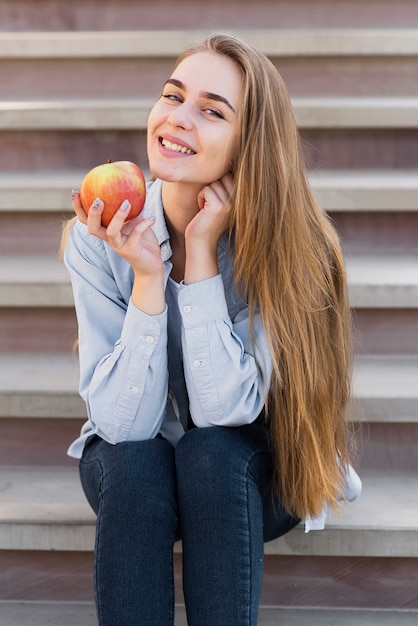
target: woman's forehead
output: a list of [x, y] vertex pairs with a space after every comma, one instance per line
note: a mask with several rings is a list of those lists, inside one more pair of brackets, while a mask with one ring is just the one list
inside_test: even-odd
[[241, 75], [235, 63], [228, 57], [219, 53], [202, 51], [195, 53], [182, 60], [172, 73], [171, 78], [175, 78], [183, 83], [185, 89], [189, 91], [193, 91], [213, 93], [222, 95], [236, 106], [241, 88]]

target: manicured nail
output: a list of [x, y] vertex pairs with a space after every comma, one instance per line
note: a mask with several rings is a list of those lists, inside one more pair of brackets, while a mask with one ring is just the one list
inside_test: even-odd
[[122, 203], [120, 207], [119, 208], [120, 211], [126, 211], [129, 207], [130, 209], [130, 203], [126, 198]]
[[96, 198], [93, 203], [92, 208], [95, 209], [95, 210], [99, 208], [100, 204], [100, 198]]

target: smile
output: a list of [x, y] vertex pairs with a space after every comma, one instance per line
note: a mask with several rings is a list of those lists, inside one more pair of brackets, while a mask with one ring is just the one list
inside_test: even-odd
[[171, 143], [171, 142], [165, 139], [161, 139], [161, 144], [168, 150], [175, 152], [192, 155], [197, 154], [193, 151], [185, 147], [175, 143]]

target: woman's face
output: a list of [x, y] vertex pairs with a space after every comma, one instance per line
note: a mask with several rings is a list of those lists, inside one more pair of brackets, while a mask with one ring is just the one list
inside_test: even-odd
[[237, 113], [240, 99], [241, 77], [238, 69], [230, 59], [220, 54], [208, 52], [200, 52], [184, 59], [178, 66], [165, 84], [162, 94], [149, 115], [147, 144], [150, 169], [153, 175], [165, 181], [194, 183], [202, 186], [212, 183], [231, 171], [234, 154], [235, 135], [237, 131]]

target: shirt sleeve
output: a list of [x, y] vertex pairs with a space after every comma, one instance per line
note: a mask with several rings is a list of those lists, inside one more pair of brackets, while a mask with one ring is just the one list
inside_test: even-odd
[[207, 427], [212, 425], [239, 426], [253, 422], [262, 411], [271, 381], [271, 358], [267, 343], [267, 338], [259, 317], [255, 316], [254, 325], [255, 348], [249, 338], [249, 328], [248, 309], [244, 308], [232, 321], [229, 315], [222, 278], [219, 274], [214, 277], [188, 285], [182, 285], [179, 296], [179, 306], [182, 319], [182, 342], [184, 369], [192, 419], [197, 427]]
[[155, 437], [159, 431], [164, 417], [168, 390], [167, 351], [167, 310], [156, 316], [149, 316], [136, 307], [130, 299], [123, 298], [119, 290], [102, 242], [88, 233], [84, 225], [77, 223], [72, 230], [65, 254], [64, 260], [71, 277], [79, 332], [80, 394], [85, 401], [92, 434], [96, 433], [108, 442], [113, 444], [127, 440], [141, 440]]

